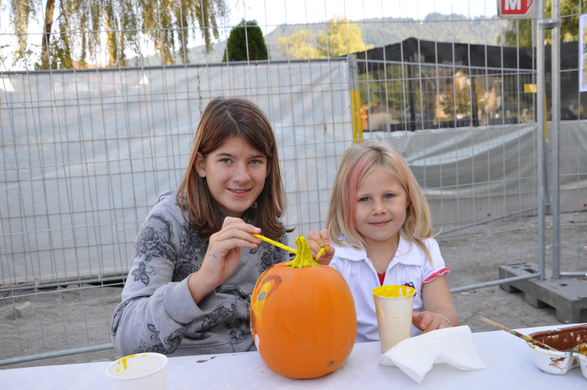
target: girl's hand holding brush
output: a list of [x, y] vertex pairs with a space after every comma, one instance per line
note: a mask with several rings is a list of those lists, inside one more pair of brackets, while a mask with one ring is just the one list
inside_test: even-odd
[[324, 265], [328, 265], [331, 261], [334, 255], [335, 251], [334, 247], [330, 245], [329, 236], [329, 230], [324, 229], [319, 232], [315, 230], [310, 231], [307, 241], [312, 251], [312, 255], [319, 264]]

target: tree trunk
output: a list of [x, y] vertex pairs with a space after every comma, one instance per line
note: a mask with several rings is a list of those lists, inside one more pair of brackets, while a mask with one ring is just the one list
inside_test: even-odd
[[53, 16], [54, 10], [55, 0], [47, 0], [45, 14], [44, 33], [42, 37], [42, 42], [41, 65], [41, 69], [49, 69], [50, 66], [49, 61], [49, 52], [51, 32], [53, 20]]

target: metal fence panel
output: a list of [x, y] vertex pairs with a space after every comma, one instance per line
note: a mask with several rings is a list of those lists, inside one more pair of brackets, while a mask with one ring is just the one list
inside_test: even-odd
[[[431, 205], [434, 226], [443, 256], [452, 270], [448, 281], [452, 289], [497, 280], [499, 265], [515, 262], [536, 262], [538, 249], [538, 135], [535, 122], [536, 95], [524, 92], [524, 85], [535, 83], [534, 49], [453, 41], [436, 43], [429, 33], [424, 39], [400, 34], [391, 51], [381, 50], [381, 58], [370, 58], [365, 51], [357, 53], [360, 76], [349, 70], [351, 58], [292, 60], [288, 58], [218, 64], [203, 54], [194, 65], [162, 66], [11, 72], [5, 61], [0, 76], [0, 305], [1, 359], [55, 352], [69, 353], [108, 346], [110, 321], [133, 251], [133, 242], [139, 227], [159, 193], [176, 186], [181, 179], [197, 123], [207, 102], [217, 95], [240, 96], [253, 100], [267, 113], [277, 135], [281, 165], [288, 201], [285, 225], [296, 228], [294, 235], [322, 228], [339, 160], [359, 129], [365, 139], [379, 139], [396, 146], [410, 163]], [[562, 272], [586, 271], [587, 249], [587, 137], [583, 94], [573, 92], [562, 95], [561, 156]], [[406, 18], [365, 20], [361, 27], [418, 26], [433, 31], [441, 25], [438, 20], [420, 17], [415, 20]], [[562, 64], [561, 78], [564, 90], [572, 91], [578, 80], [577, 62], [571, 58]], [[453, 37], [462, 36], [477, 20], [455, 17], [445, 22]], [[363, 11], [388, 11], [391, 3], [362, 1]], [[258, 19], [266, 32], [278, 25], [276, 13]], [[486, 29], [505, 29], [503, 22], [487, 15], [482, 18]], [[351, 99], [351, 81], [356, 79], [360, 92], [359, 102]], [[289, 8], [272, 2], [266, 7], [287, 15]], [[361, 128], [357, 102], [369, 115]], [[403, 57], [406, 41], [419, 55]], [[301, 26], [287, 23], [282, 28], [293, 33]], [[547, 246], [552, 228], [551, 217], [547, 215]], [[550, 151], [546, 156], [547, 172], [552, 173]], [[567, 43], [564, 50], [572, 54], [577, 45]], [[223, 25], [222, 34], [225, 39], [231, 27]], [[530, 62], [530, 68], [520, 65], [523, 58]], [[326, 14], [326, 4], [315, 5]], [[327, 21], [317, 24], [326, 31]], [[316, 27], [307, 21], [302, 27]], [[6, 58], [3, 45], [0, 56]]]

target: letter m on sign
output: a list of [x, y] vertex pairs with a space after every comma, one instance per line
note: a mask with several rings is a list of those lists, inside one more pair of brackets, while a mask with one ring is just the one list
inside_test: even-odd
[[503, 17], [510, 18], [535, 18], [537, 8], [533, 6], [534, 0], [498, 0], [499, 8], [499, 15]]
[[515, 11], [513, 10], [521, 11], [522, 0], [503, 0], [505, 1], [505, 5], [504, 10], [507, 11]]

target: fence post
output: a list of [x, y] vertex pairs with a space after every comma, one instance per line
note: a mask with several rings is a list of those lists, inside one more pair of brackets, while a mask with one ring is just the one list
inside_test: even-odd
[[539, 228], [538, 246], [539, 268], [539, 280], [545, 280], [545, 195], [546, 191], [545, 186], [545, 176], [546, 170], [543, 163], [545, 156], [545, 116], [545, 99], [541, 98], [545, 95], [545, 51], [544, 42], [545, 32], [543, 23], [544, 17], [545, 0], [538, 0], [538, 16], [536, 20], [537, 26], [537, 38], [536, 42], [537, 60], [537, 108], [538, 114], [537, 118], [538, 140], [538, 166], [539, 186], [538, 190], [539, 194], [538, 208]]
[[363, 133], [361, 113], [361, 106], [359, 85], [358, 76], [358, 69], [357, 58], [355, 54], [349, 54], [348, 56], [350, 83], [351, 105], [352, 122], [353, 132], [353, 139], [354, 143], [363, 143]]
[[552, 198], [553, 232], [553, 262], [552, 279], [560, 279], [560, 192], [559, 159], [559, 136], [560, 114], [560, 0], [553, 0], [552, 5], [552, 22], [553, 22], [551, 59], [552, 63], [552, 143], [552, 161], [553, 165], [552, 184], [553, 193]]

